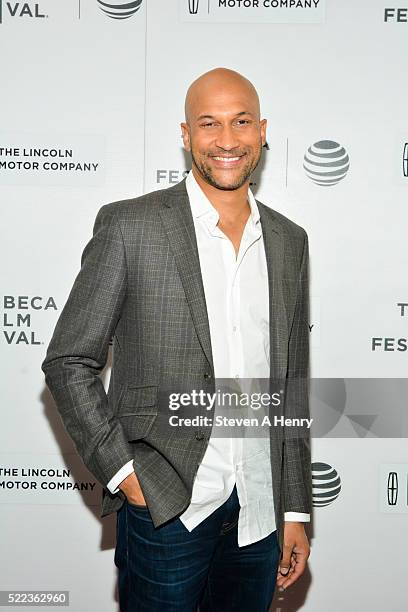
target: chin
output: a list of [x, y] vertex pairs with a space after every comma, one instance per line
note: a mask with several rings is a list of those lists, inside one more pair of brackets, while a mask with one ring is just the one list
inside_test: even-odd
[[240, 183], [230, 183], [232, 182], [227, 183], [215, 182], [214, 184], [218, 189], [225, 190], [236, 190], [240, 188], [244, 183], [238, 182]]
[[236, 179], [232, 179], [218, 180], [216, 177], [215, 181], [219, 184], [220, 188], [225, 189], [237, 189], [241, 187], [246, 181], [247, 179], [244, 177], [237, 177]]

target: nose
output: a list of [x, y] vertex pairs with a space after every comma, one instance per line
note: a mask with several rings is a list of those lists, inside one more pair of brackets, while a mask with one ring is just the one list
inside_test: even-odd
[[217, 131], [217, 136], [215, 142], [216, 146], [225, 150], [233, 149], [239, 146], [239, 141], [232, 127], [228, 125], [223, 125], [221, 129]]

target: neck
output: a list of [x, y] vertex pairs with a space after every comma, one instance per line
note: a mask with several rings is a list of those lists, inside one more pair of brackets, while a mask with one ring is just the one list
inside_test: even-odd
[[225, 190], [219, 189], [211, 185], [203, 179], [194, 165], [192, 167], [193, 175], [208, 199], [217, 210], [221, 217], [233, 219], [250, 213], [250, 208], [248, 199], [249, 179], [240, 187], [234, 190]]

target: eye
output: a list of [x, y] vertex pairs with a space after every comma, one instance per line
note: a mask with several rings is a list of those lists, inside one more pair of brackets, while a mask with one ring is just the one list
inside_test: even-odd
[[202, 126], [200, 127], [210, 127], [214, 125], [214, 122], [208, 122], [200, 125]]
[[241, 119], [237, 121], [237, 123], [242, 125], [244, 124], [248, 124], [251, 122], [248, 120]]

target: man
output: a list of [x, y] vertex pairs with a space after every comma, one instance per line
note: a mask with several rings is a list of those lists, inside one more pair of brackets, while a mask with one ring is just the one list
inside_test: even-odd
[[[217, 378], [283, 380], [289, 383], [285, 411], [308, 416], [307, 380], [308, 370], [308, 244], [306, 232], [292, 221], [255, 200], [248, 184], [266, 142], [266, 119], [261, 120], [258, 93], [248, 80], [232, 70], [217, 68], [199, 77], [188, 89], [185, 102], [185, 121], [181, 125], [184, 147], [192, 156], [192, 171], [178, 185], [133, 199], [104, 205], [97, 214], [93, 236], [84, 249], [80, 271], [58, 321], [42, 367], [64, 423], [86, 465], [104, 487], [101, 517], [117, 510], [117, 543], [114, 559], [118, 569], [121, 611], [178, 611], [213, 610], [268, 611], [276, 583], [281, 590], [294, 583], [304, 571], [310, 550], [304, 527], [311, 513], [310, 447], [307, 435], [289, 435], [284, 428], [271, 427], [267, 443], [240, 444], [239, 438], [217, 437], [213, 428], [199, 425], [181, 430], [170, 426], [163, 396], [181, 388], [215, 393]], [[113, 363], [107, 395], [99, 376], [106, 363], [109, 343], [113, 336]]]

